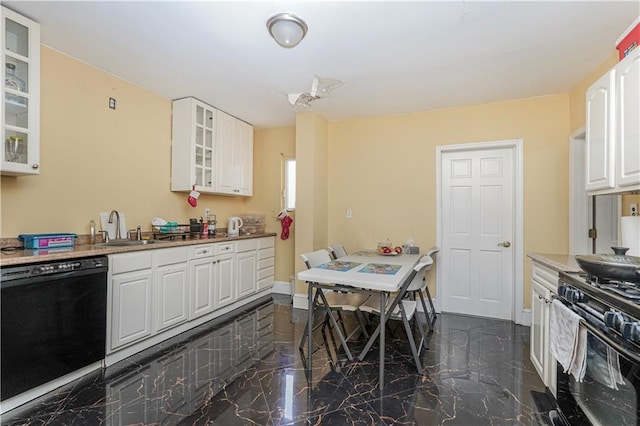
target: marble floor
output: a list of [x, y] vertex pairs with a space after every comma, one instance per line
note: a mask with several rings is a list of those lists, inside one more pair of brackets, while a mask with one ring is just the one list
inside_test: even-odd
[[[504, 425], [544, 424], [544, 411], [535, 403], [544, 392], [544, 387], [529, 360], [529, 328], [504, 321], [448, 314], [439, 315], [429, 342], [429, 349], [421, 354], [424, 375], [418, 374], [403, 330], [391, 325], [387, 338], [386, 383], [382, 393], [378, 388], [378, 352], [375, 346], [363, 362], [349, 362], [342, 351], [336, 348], [330, 333], [316, 332], [311, 378], [298, 348], [306, 320], [306, 311], [293, 310], [288, 297], [274, 296], [243, 312], [205, 324], [186, 336], [175, 338], [149, 351], [95, 373], [2, 416], [0, 422], [4, 425], [338, 425]], [[349, 343], [356, 351], [365, 344], [362, 340]]]

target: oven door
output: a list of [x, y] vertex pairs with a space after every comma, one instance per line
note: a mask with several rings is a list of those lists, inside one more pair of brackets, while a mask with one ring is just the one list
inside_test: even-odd
[[587, 328], [587, 362], [585, 376], [583, 382], [577, 382], [573, 376], [562, 372], [562, 366], [558, 363], [557, 388], [557, 400], [560, 410], [570, 425], [640, 425], [639, 401], [640, 387], [640, 357], [625, 344], [588, 322], [582, 326]]

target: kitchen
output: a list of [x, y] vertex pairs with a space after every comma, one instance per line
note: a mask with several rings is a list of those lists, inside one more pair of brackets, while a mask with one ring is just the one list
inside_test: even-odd
[[[587, 86], [615, 64], [614, 38], [606, 41], [612, 49], [594, 68], [585, 69], [570, 91], [545, 96], [430, 111], [329, 121], [313, 111], [296, 115], [294, 126], [256, 128], [254, 135], [254, 196], [246, 198], [203, 195], [196, 211], [185, 202], [186, 193], [170, 192], [171, 100], [63, 54], [54, 45], [41, 47], [41, 174], [36, 176], [2, 179], [2, 237], [14, 237], [19, 234], [59, 231], [87, 234], [89, 221], [102, 211], [117, 209], [126, 212], [130, 226], [140, 224], [149, 232], [151, 218], [158, 215], [181, 220], [201, 215], [207, 206], [222, 219], [242, 213], [260, 212], [268, 216], [267, 231], [279, 232], [280, 224], [273, 213], [281, 210], [280, 197], [281, 154], [295, 155], [300, 169], [312, 171], [298, 181], [301, 190], [290, 240], [276, 239], [276, 282], [288, 284], [294, 271], [301, 269], [296, 255], [339, 239], [352, 249], [375, 246], [381, 237], [402, 241], [411, 236], [422, 248], [436, 242], [435, 179], [435, 147], [440, 145], [521, 138], [525, 140], [524, 155], [524, 252], [568, 253], [568, 136], [585, 125], [584, 97]], [[531, 262], [523, 261], [523, 307], [530, 307]], [[390, 176], [398, 176], [406, 190], [401, 194], [392, 190], [398, 182]], [[108, 97], [118, 100], [115, 111], [106, 107]], [[296, 283], [295, 294], [304, 294], [304, 283]], [[353, 210], [353, 219], [343, 217], [346, 208]], [[402, 206], [402, 220], [397, 220], [398, 206]], [[408, 200], [405, 194], [422, 194]]]

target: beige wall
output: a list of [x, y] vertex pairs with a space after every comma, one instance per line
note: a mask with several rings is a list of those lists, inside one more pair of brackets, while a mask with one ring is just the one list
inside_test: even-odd
[[244, 209], [249, 213], [260, 213], [266, 215], [266, 228], [268, 232], [275, 232], [279, 234], [276, 238], [275, 281], [289, 282], [294, 269], [293, 265], [295, 233], [297, 226], [295, 213], [290, 214], [295, 221], [290, 229], [289, 240], [280, 240], [281, 225], [275, 214], [283, 208], [282, 201], [282, 175], [283, 169], [282, 165], [283, 157], [295, 157], [295, 127], [258, 130], [254, 131], [254, 196], [247, 199]]
[[[296, 217], [298, 225], [296, 230], [294, 266], [296, 271], [306, 269], [299, 255], [308, 252], [328, 247], [328, 184], [327, 180], [328, 166], [328, 122], [316, 112], [297, 113], [296, 120]], [[303, 282], [296, 282], [296, 294], [306, 294], [307, 288]]]
[[[185, 223], [189, 217], [202, 217], [206, 206], [218, 215], [220, 226], [226, 227], [227, 217], [245, 212], [243, 198], [202, 195], [195, 210], [186, 203], [187, 193], [172, 193], [170, 189], [171, 101], [43, 46], [41, 68], [41, 175], [25, 177], [1, 177], [1, 237], [14, 237], [21, 233], [66, 232], [87, 234], [90, 220], [99, 218], [99, 212], [115, 209], [125, 213], [128, 227], [132, 228], [139, 224], [146, 230], [150, 230], [150, 220], [156, 216]], [[117, 98], [117, 110], [109, 110], [108, 97]]]
[[[569, 95], [558, 95], [516, 101], [395, 116], [376, 117], [330, 123], [329, 142], [329, 240], [342, 241], [349, 250], [376, 246], [377, 242], [388, 238], [398, 246], [411, 237], [423, 252], [436, 243], [436, 146], [441, 145], [513, 139], [524, 139], [524, 252], [566, 253], [568, 249], [568, 169]], [[531, 266], [525, 258], [524, 305], [529, 307]], [[352, 208], [353, 219], [346, 219], [343, 212]]]

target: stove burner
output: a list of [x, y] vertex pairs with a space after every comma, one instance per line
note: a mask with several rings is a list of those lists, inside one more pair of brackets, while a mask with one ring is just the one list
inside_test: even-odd
[[632, 284], [621, 282], [612, 282], [614, 283], [601, 284], [597, 286], [606, 290], [611, 291], [626, 298], [637, 302], [640, 301], [640, 289], [637, 288]]

